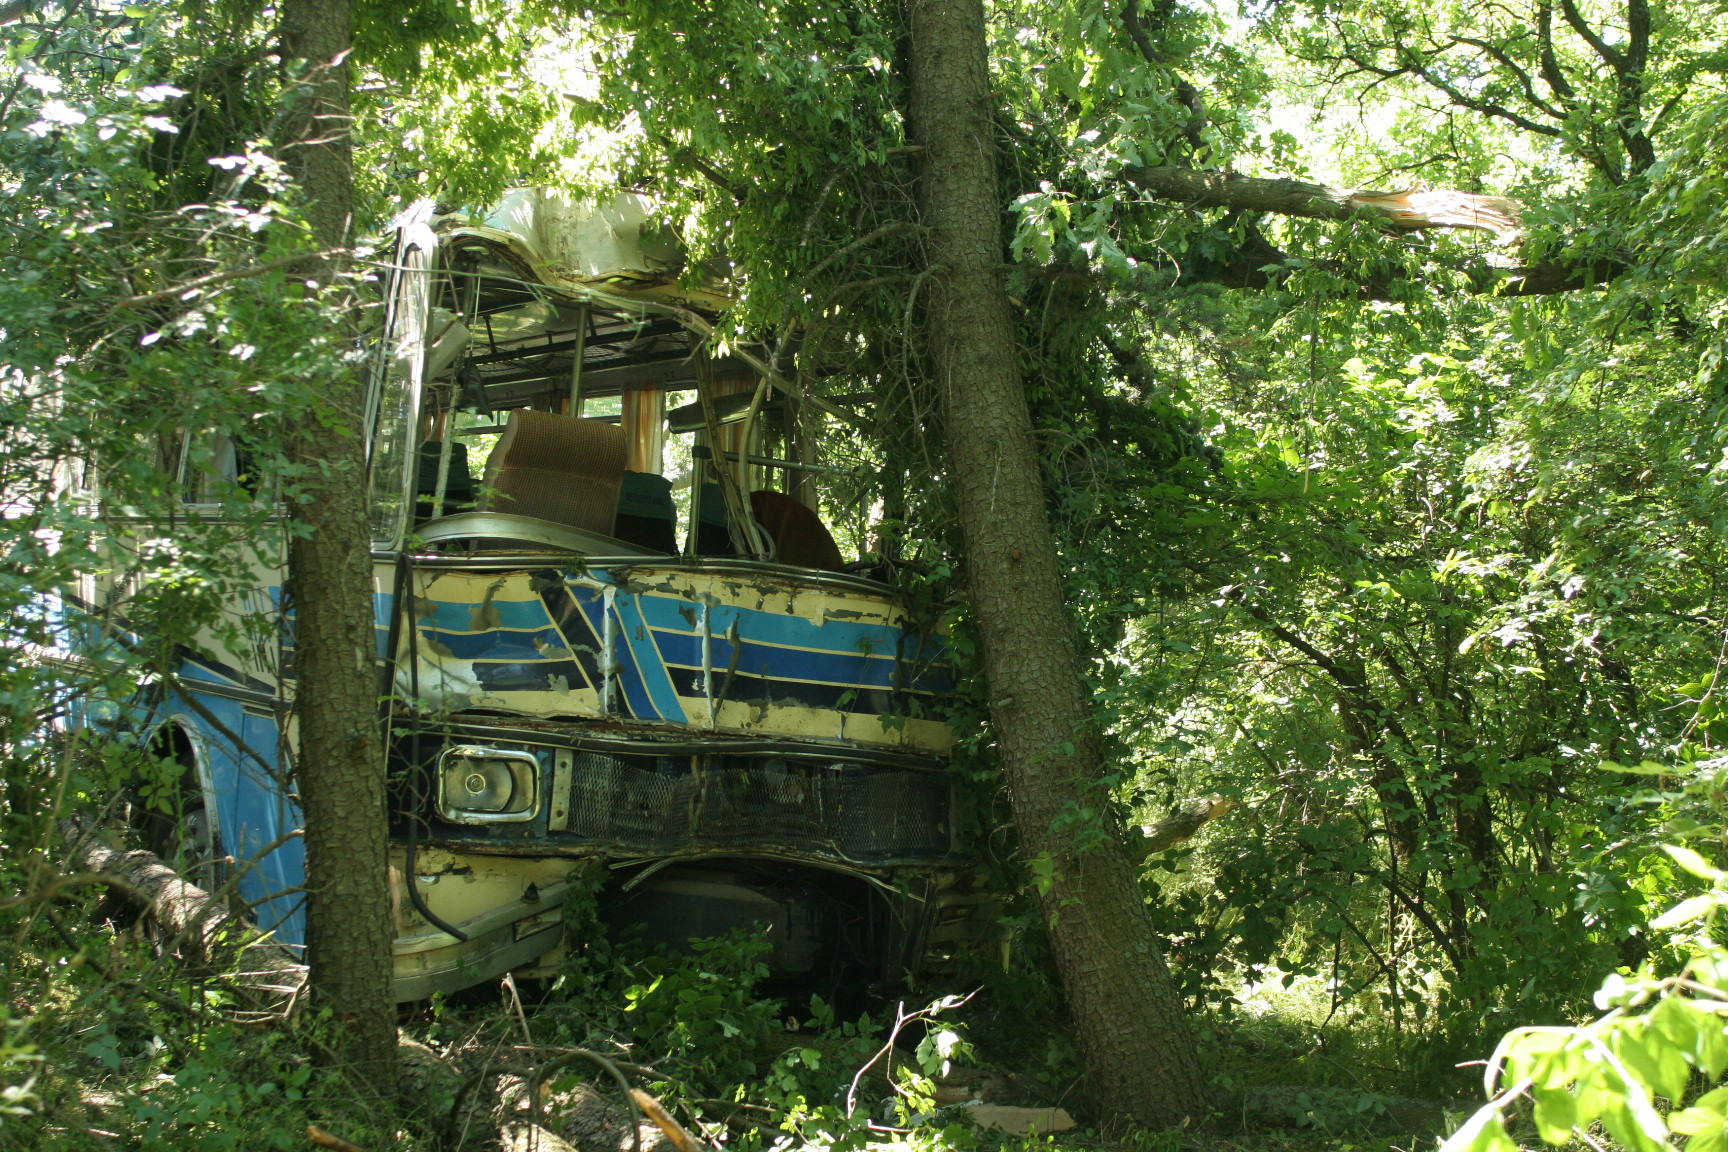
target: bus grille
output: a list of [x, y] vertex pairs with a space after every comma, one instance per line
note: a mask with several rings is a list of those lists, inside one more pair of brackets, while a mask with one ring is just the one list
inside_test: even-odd
[[576, 754], [566, 832], [593, 844], [631, 853], [654, 854], [765, 849], [781, 854], [807, 854], [860, 864], [883, 864], [951, 855], [951, 779], [939, 773], [842, 761], [808, 761], [710, 754], [668, 757], [622, 756], [587, 751]]

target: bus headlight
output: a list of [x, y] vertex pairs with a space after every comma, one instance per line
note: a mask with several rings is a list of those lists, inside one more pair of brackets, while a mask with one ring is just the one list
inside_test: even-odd
[[497, 823], [530, 821], [537, 813], [540, 768], [537, 759], [529, 753], [469, 746], [459, 746], [445, 750], [439, 761], [438, 805], [440, 817], [456, 823]]

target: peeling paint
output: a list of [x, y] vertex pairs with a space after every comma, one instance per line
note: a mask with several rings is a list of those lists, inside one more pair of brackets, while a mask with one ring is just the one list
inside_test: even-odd
[[487, 588], [484, 598], [471, 614], [469, 624], [470, 629], [474, 631], [483, 631], [500, 627], [502, 623], [501, 617], [493, 602], [498, 592], [509, 581], [509, 576], [500, 576]]

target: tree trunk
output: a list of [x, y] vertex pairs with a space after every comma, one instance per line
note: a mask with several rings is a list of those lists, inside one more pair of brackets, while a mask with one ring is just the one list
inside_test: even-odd
[[[396, 1047], [391, 958], [393, 932], [388, 901], [385, 763], [377, 723], [373, 587], [362, 420], [365, 382], [346, 367], [329, 380], [298, 433], [297, 456], [307, 469], [293, 513], [297, 529], [290, 544], [289, 579], [295, 615], [296, 708], [299, 727], [297, 781], [305, 825], [309, 968], [313, 1004], [335, 1016], [335, 1057], [384, 1095], [394, 1092]], [[350, 0], [285, 0], [282, 6], [282, 59], [304, 71], [292, 98], [299, 116], [284, 151], [306, 197], [305, 212], [320, 249], [339, 249], [349, 242], [354, 178], [349, 140], [349, 71], [344, 61], [351, 44]], [[320, 258], [307, 271], [329, 291], [339, 263]]]
[[926, 336], [937, 380], [995, 729], [1022, 850], [1040, 875], [1039, 898], [1099, 1109], [1163, 1127], [1203, 1110], [1202, 1076], [1188, 1024], [1152, 930], [1107, 789], [1101, 783], [1101, 753], [1091, 723], [1079, 656], [1065, 607], [1005, 288], [982, 0], [909, 0], [911, 128], [925, 150], [920, 195], [933, 270], [926, 293]]

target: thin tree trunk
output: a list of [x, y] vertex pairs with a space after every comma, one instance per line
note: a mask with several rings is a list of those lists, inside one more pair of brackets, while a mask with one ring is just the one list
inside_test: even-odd
[[[330, 379], [298, 434], [298, 458], [309, 467], [294, 514], [298, 529], [289, 548], [290, 583], [295, 614], [296, 707], [299, 726], [297, 780], [305, 824], [308, 900], [308, 959], [313, 1005], [332, 1011], [336, 1025], [334, 1056], [384, 1095], [394, 1094], [396, 1047], [391, 961], [392, 929], [388, 900], [385, 764], [377, 726], [373, 590], [362, 423], [364, 381], [346, 369]], [[306, 198], [306, 212], [320, 249], [339, 249], [348, 242], [352, 223], [353, 177], [349, 138], [349, 71], [344, 61], [351, 44], [350, 0], [283, 0], [282, 58], [305, 71], [295, 93], [299, 118], [285, 151]], [[307, 273], [327, 288], [340, 269], [336, 261], [319, 259]]]
[[1043, 875], [1038, 897], [1089, 1072], [1091, 1093], [1100, 1109], [1162, 1127], [1201, 1111], [1204, 1087], [1188, 1022], [1152, 930], [1102, 775], [1077, 648], [1065, 606], [1001, 269], [1004, 264], [982, 0], [910, 0], [911, 128], [925, 150], [920, 195], [934, 271], [926, 291], [926, 332], [942, 402], [943, 419], [1000, 754], [1023, 851]]

